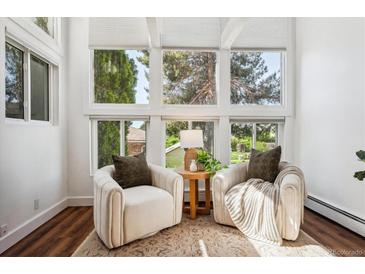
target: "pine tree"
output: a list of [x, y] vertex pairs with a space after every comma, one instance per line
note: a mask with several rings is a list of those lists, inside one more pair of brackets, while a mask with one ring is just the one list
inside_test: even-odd
[[[124, 50], [94, 50], [94, 79], [95, 103], [123, 103], [127, 104], [131, 103], [135, 103], [137, 76], [137, 70], [133, 59], [129, 58]], [[112, 164], [112, 155], [120, 155], [120, 126], [120, 122], [110, 121], [103, 121], [98, 123], [98, 145], [99, 157], [98, 161], [99, 167]], [[125, 122], [124, 125], [125, 137], [128, 133], [128, 129], [132, 122]], [[127, 148], [128, 150], [127, 144], [125, 144], [125, 152], [128, 153]]]

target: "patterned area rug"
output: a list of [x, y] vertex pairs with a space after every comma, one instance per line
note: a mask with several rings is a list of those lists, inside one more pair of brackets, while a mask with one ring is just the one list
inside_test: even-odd
[[189, 219], [185, 214], [181, 223], [171, 228], [165, 229], [150, 237], [132, 242], [119, 248], [109, 250], [101, 241], [94, 230], [79, 247], [72, 256], [98, 256], [102, 257], [111, 256], [164, 256], [171, 257], [176, 256], [180, 257], [193, 256], [222, 256], [226, 257], [237, 256], [249, 257], [266, 256], [332, 256], [325, 248], [304, 232], [300, 230], [300, 235], [295, 242], [285, 240], [283, 246], [275, 246], [246, 238], [238, 229], [232, 227], [221, 225], [215, 223], [212, 216], [199, 216], [194, 220]]

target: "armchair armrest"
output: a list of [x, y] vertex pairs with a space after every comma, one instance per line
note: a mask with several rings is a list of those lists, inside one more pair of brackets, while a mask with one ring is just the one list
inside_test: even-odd
[[295, 166], [285, 165], [281, 170], [275, 181], [275, 184], [278, 184], [280, 189], [279, 196], [279, 209], [277, 217], [278, 219], [277, 223], [280, 224], [281, 235], [285, 239], [289, 240], [293, 240], [297, 239], [299, 232], [301, 223], [303, 222], [304, 214], [304, 202], [306, 198], [306, 192], [305, 187], [304, 176], [301, 170]]
[[125, 201], [124, 191], [123, 190], [112, 177], [114, 170], [114, 166], [106, 166], [96, 171], [93, 179], [94, 183], [94, 222], [96, 231], [106, 245], [110, 248], [114, 248], [123, 244], [123, 216]]
[[182, 176], [171, 170], [153, 164], [149, 164], [150, 172], [151, 170], [152, 184], [154, 186], [163, 189], [171, 194], [173, 198], [174, 205], [173, 224], [177, 224], [181, 222], [182, 214], [183, 192], [183, 180]]
[[212, 194], [214, 210], [214, 217], [216, 222], [229, 225], [234, 226], [234, 225], [228, 212], [225, 205], [224, 198], [226, 192], [234, 186], [245, 181], [247, 174], [247, 163], [241, 163], [239, 164], [231, 165], [228, 169], [224, 169], [216, 173], [212, 180]]

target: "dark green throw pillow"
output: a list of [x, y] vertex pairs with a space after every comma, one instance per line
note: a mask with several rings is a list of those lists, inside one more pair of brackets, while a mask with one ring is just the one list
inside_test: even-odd
[[114, 179], [122, 188], [128, 188], [143, 185], [152, 185], [151, 173], [145, 158], [143, 154], [139, 154], [134, 156], [112, 156], [115, 168]]
[[273, 183], [275, 180], [279, 172], [279, 166], [281, 155], [281, 147], [279, 146], [271, 150], [264, 152], [260, 152], [254, 149], [252, 149], [249, 163], [248, 168], [248, 173], [247, 180], [252, 178], [256, 178]]

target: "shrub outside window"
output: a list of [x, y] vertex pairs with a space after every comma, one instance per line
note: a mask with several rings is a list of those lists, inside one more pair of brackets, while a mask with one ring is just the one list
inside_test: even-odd
[[231, 163], [236, 164], [234, 163], [246, 162], [250, 159], [251, 149], [255, 149], [262, 152], [267, 151], [277, 146], [278, 142], [278, 123], [256, 123], [246, 122], [240, 123], [236, 122], [231, 124]]

